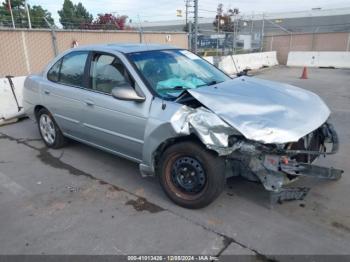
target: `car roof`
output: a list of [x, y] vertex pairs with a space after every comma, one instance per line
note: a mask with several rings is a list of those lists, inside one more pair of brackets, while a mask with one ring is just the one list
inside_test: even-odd
[[123, 53], [130, 53], [146, 51], [158, 50], [171, 49], [180, 49], [178, 48], [173, 46], [161, 44], [151, 44], [143, 43], [145, 44], [133, 43], [110, 43], [108, 44], [102, 44], [88, 45], [82, 46], [72, 49], [73, 50], [83, 50], [112, 51], [110, 50], [117, 51]]

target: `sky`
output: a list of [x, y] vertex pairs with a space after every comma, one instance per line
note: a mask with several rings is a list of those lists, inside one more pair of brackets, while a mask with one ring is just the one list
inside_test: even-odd
[[[116, 15], [127, 15], [134, 21], [157, 21], [166, 20], [185, 19], [176, 17], [176, 9], [185, 10], [185, 0], [136, 0], [72, 0], [73, 3], [81, 2], [94, 17], [99, 13], [113, 13]], [[219, 0], [199, 0], [199, 17], [214, 17], [218, 3], [224, 4], [224, 10], [228, 8], [239, 8], [241, 13], [248, 14], [268, 12], [284, 12], [309, 10], [313, 8], [321, 8], [326, 9], [350, 7], [350, 0], [314, 0], [310, 1], [294, 0]], [[31, 5], [41, 5], [51, 13], [56, 23], [59, 24], [59, 17], [57, 11], [62, 8], [63, 0], [26, 0]]]

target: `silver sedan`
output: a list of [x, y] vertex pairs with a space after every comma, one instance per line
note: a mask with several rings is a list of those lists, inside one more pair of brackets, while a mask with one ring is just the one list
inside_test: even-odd
[[331, 111], [317, 95], [294, 86], [243, 76], [232, 79], [224, 73], [200, 57], [186, 50], [167, 46], [146, 44], [107, 44], [81, 47], [69, 50], [54, 59], [41, 74], [28, 76], [25, 82], [24, 97], [25, 109], [30, 116], [37, 121], [41, 136], [48, 147], [57, 148], [64, 146], [68, 138], [73, 139], [138, 163], [142, 176], [157, 175], [165, 192], [175, 203], [188, 208], [201, 208], [212, 202], [223, 190], [226, 178], [233, 176], [242, 176], [250, 180], [259, 182], [279, 201], [302, 198], [308, 190], [283, 187], [301, 176], [310, 176], [337, 180], [343, 171], [312, 165], [313, 161], [320, 155], [336, 153], [338, 146], [337, 134], [331, 124], [327, 122]]

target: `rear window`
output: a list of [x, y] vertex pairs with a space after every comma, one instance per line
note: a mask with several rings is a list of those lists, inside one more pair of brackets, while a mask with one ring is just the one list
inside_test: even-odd
[[48, 72], [47, 77], [50, 81], [57, 82], [59, 81], [59, 73], [62, 60], [61, 58], [60, 60], [55, 63]]
[[65, 56], [63, 59], [60, 71], [59, 82], [65, 84], [69, 85], [82, 87], [83, 86], [83, 82], [85, 65], [87, 59], [88, 53], [86, 52], [74, 52], [76, 53], [71, 53]]

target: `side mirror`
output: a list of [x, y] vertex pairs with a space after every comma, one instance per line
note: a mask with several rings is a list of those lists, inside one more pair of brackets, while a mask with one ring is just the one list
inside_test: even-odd
[[141, 102], [145, 101], [145, 97], [138, 94], [137, 93], [131, 86], [120, 86], [122, 87], [117, 87], [112, 89], [111, 93], [113, 97], [120, 100], [133, 101], [137, 102]]

